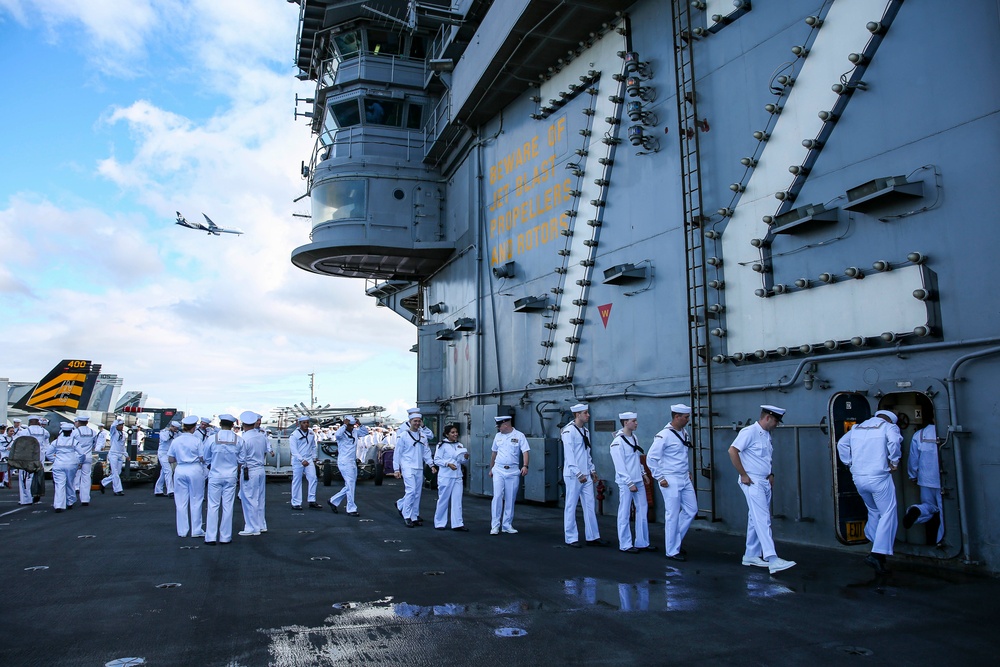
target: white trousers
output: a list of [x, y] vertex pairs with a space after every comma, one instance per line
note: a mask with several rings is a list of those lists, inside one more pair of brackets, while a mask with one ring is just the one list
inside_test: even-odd
[[34, 474], [23, 470], [18, 470], [19, 490], [19, 504], [24, 505], [29, 505], [33, 503], [33, 498], [31, 492], [31, 488]]
[[668, 556], [673, 556], [679, 553], [683, 541], [698, 510], [697, 499], [694, 487], [688, 475], [667, 475], [668, 486], [664, 488], [656, 482], [664, 501], [665, 515], [665, 551]]
[[578, 531], [576, 517], [576, 510], [578, 502], [582, 505], [584, 518], [585, 536], [586, 541], [600, 539], [595, 507], [594, 485], [591, 477], [588, 476], [586, 482], [581, 484], [578, 478], [570, 476], [563, 476], [566, 488], [566, 500], [564, 512], [564, 532], [565, 542], [569, 544], [578, 541]]
[[159, 494], [169, 494], [174, 493], [173, 473], [165, 455], [161, 460], [161, 468], [159, 476], [154, 487], [154, 493]]
[[854, 483], [868, 510], [868, 519], [864, 531], [866, 538], [873, 543], [872, 553], [892, 555], [898, 521], [895, 488], [890, 474], [869, 476], [854, 476]]
[[70, 467], [52, 467], [53, 495], [54, 501], [52, 506], [56, 509], [63, 509], [74, 504], [76, 498], [73, 486], [77, 470], [77, 466]]
[[772, 536], [770, 506], [772, 488], [766, 477], [751, 477], [752, 484], [748, 486], [743, 484], [737, 475], [737, 482], [746, 499], [748, 507], [748, 517], [745, 556], [749, 558], [762, 557], [766, 560], [772, 556], [777, 556]]
[[77, 471], [74, 478], [74, 483], [75, 489], [79, 494], [81, 502], [86, 503], [90, 502], [92, 479], [92, 457], [88, 454], [85, 462]]
[[397, 506], [403, 514], [403, 518], [408, 518], [414, 521], [418, 518], [424, 478], [422, 468], [409, 469], [405, 468], [401, 470], [401, 476], [404, 483], [404, 495], [402, 499], [397, 502]]
[[357, 507], [355, 500], [356, 481], [358, 474], [358, 469], [356, 463], [352, 461], [352, 465], [347, 465], [341, 466], [338, 462], [338, 467], [344, 479], [344, 487], [336, 494], [331, 498], [330, 503], [334, 506], [338, 506], [342, 500], [346, 497], [346, 510], [349, 512], [357, 512]]
[[438, 497], [434, 519], [434, 526], [438, 528], [447, 527], [449, 508], [451, 516], [451, 527], [456, 528], [464, 525], [462, 509], [463, 481], [461, 477], [442, 477], [439, 473], [438, 480]]
[[506, 469], [502, 466], [495, 464], [492, 470], [493, 490], [491, 529], [511, 529], [515, 503], [521, 477], [520, 471], [515, 464]]
[[262, 467], [248, 469], [249, 479], [243, 479], [240, 483], [240, 496], [245, 525], [244, 531], [259, 532], [266, 529], [266, 523], [264, 519], [265, 486], [266, 482], [266, 470]]
[[220, 541], [229, 543], [232, 539], [232, 522], [236, 489], [236, 478], [214, 477], [210, 476], [208, 480], [208, 504], [205, 534], [205, 542]]
[[202, 512], [205, 490], [205, 477], [201, 463], [191, 463], [187, 464], [178, 464], [174, 472], [176, 519], [178, 536], [184, 537], [188, 535], [189, 530], [193, 537], [204, 535]]
[[302, 507], [302, 480], [304, 476], [308, 484], [307, 497], [308, 503], [316, 502], [317, 476], [315, 462], [310, 462], [308, 466], [302, 466], [301, 461], [297, 460], [293, 460], [293, 468], [291, 484], [291, 504], [295, 507]]
[[940, 488], [919, 486], [920, 498], [921, 503], [913, 505], [907, 509], [917, 508], [920, 514], [914, 523], [919, 524], [927, 523], [937, 514], [940, 520], [938, 531], [936, 538], [936, 542], [941, 542], [944, 536], [944, 528], [943, 515], [941, 512], [942, 501]]
[[[637, 491], [631, 492], [628, 485], [618, 484], [619, 494], [619, 503], [617, 517], [617, 530], [620, 550], [626, 550], [632, 547], [643, 548], [649, 546], [649, 538], [647, 512], [648, 506], [644, 484], [640, 481], [636, 486]], [[634, 541], [630, 525], [630, 514], [633, 503], [635, 507], [635, 536]]]
[[102, 486], [106, 487], [112, 485], [114, 493], [123, 492], [123, 488], [120, 474], [124, 464], [125, 454], [109, 453], [107, 457], [107, 463], [109, 471], [109, 475], [102, 479]]

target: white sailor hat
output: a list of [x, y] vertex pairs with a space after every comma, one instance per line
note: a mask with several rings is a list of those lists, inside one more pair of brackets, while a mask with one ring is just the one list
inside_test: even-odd
[[200, 423], [209, 424], [211, 424], [213, 418], [210, 416], [208, 417], [203, 417], [199, 419]]
[[576, 413], [585, 411], [589, 411], [589, 405], [587, 404], [580, 403], [575, 405], [570, 408], [571, 412]]
[[60, 430], [65, 431], [73, 430], [75, 425], [69, 422], [61, 422], [60, 425]]
[[343, 422], [346, 424], [356, 424], [358, 423], [356, 419], [351, 415], [347, 415], [343, 417]]
[[224, 413], [219, 415], [219, 420], [222, 421], [236, 422], [236, 418], [232, 415], [227, 413]]
[[419, 407], [418, 407], [408, 408], [407, 411], [408, 415], [410, 415], [421, 412]]
[[45, 425], [47, 425], [48, 424], [50, 420], [47, 418], [43, 417], [39, 419], [40, 424]]
[[169, 424], [169, 426], [177, 428], [181, 428], [181, 423], [175, 420], [172, 420]]
[[422, 414], [419, 412], [408, 412], [408, 421], [412, 421], [414, 419], [418, 419], [416, 418], [422, 419]]
[[36, 415], [29, 415], [28, 420], [29, 422], [34, 421], [40, 421], [40, 416]]
[[512, 416], [508, 415], [501, 415], [495, 417], [495, 421], [498, 425], [499, 424], [505, 421], [512, 420]]
[[253, 424], [257, 422], [262, 416], [252, 411], [245, 411], [240, 414], [240, 421], [245, 424]]
[[89, 421], [90, 417], [88, 413], [82, 412], [78, 412], [75, 417], [76, 422], [77, 421], [82, 421], [84, 422]]
[[311, 420], [310, 416], [304, 415], [299, 415], [301, 416], [297, 417], [296, 422], [303, 422], [303, 421], [307, 422]]
[[638, 416], [636, 412], [625, 412], [618, 415], [619, 420], [623, 420], [637, 419]]
[[761, 409], [771, 414], [776, 417], [779, 422], [782, 418], [786, 411], [786, 409], [771, 405], [760, 405]]
[[691, 414], [692, 408], [684, 404], [678, 403], [680, 404], [674, 404], [670, 406], [671, 412], [678, 414]]
[[11, 419], [12, 424], [17, 424], [22, 423], [22, 419], [18, 417], [16, 417]]
[[196, 425], [199, 421], [199, 417], [195, 415], [190, 415], [183, 418], [181, 423], [184, 425]]
[[885, 416], [890, 420], [892, 424], [897, 424], [898, 418], [896, 414], [888, 410], [879, 410], [875, 412], [875, 416]]

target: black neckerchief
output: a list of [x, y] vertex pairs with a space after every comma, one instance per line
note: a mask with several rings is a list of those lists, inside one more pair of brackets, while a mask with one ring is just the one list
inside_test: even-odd
[[629, 441], [627, 436], [623, 432], [620, 437], [624, 440], [624, 442], [632, 447], [634, 452], [635, 451], [640, 454], [644, 454], [644, 449], [637, 445], [637, 439], [634, 435], [632, 443]]
[[592, 447], [589, 439], [587, 435], [573, 422], [572, 424], [581, 436], [584, 442], [585, 446], [588, 450]]
[[[420, 437], [415, 438], [412, 431], [408, 429], [405, 433], [413, 440], [413, 444], [415, 447], [418, 443], [422, 442], [422, 438]], [[418, 436], [422, 435], [418, 430]]]
[[693, 449], [693, 445], [689, 443], [687, 439], [681, 436], [681, 434], [672, 427], [668, 427], [671, 432], [687, 447]]

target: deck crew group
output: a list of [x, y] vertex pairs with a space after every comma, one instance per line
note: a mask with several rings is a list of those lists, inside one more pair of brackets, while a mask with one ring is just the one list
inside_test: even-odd
[[[157, 453], [162, 468], [153, 495], [174, 498], [177, 536], [203, 538], [208, 545], [230, 544], [237, 484], [245, 523], [241, 536], [258, 536], [268, 531], [265, 516], [265, 463], [275, 453], [258, 413], [246, 410], [237, 418], [229, 414], [218, 415], [219, 427], [212, 427], [212, 419], [190, 415], [162, 430]], [[458, 424], [447, 425], [433, 454], [430, 445], [434, 436], [416, 407], [408, 411], [407, 422], [393, 432], [378, 428], [368, 429], [352, 416], [345, 416], [336, 430], [310, 427], [310, 416], [300, 416], [288, 438], [292, 465], [291, 510], [324, 508], [317, 498], [317, 438], [336, 440], [343, 487], [327, 501], [333, 512], [360, 516], [356, 500], [357, 462], [368, 460], [370, 448], [393, 447], [392, 474], [404, 483], [404, 494], [395, 505], [407, 529], [424, 525], [419, 512], [426, 467], [437, 476], [438, 497], [433, 520], [435, 529], [467, 532], [462, 513], [463, 465], [469, 462], [469, 451], [459, 440]], [[658, 488], [664, 503], [664, 546], [667, 559], [687, 561], [682, 542], [699, 509], [690, 471], [689, 405], [671, 404], [671, 420], [654, 437], [647, 454], [637, 441], [638, 413], [619, 413], [619, 428], [609, 446], [618, 490], [617, 533], [620, 552], [631, 554], [658, 550], [649, 540], [646, 488]], [[108, 446], [108, 475], [101, 480], [100, 492], [110, 485], [115, 495], [124, 495], [120, 474], [126, 459], [124, 421], [115, 419], [108, 434], [90, 425], [87, 413], [79, 413], [74, 423], [62, 422], [58, 436], [51, 439], [42, 418], [31, 415], [25, 428], [17, 418], [0, 436], [0, 456], [5, 462], [13, 441], [26, 434], [38, 440], [41, 460], [52, 460], [53, 506], [56, 513], [90, 503], [92, 454]], [[838, 456], [849, 469], [869, 514], [865, 532], [873, 547], [865, 561], [879, 573], [887, 572], [885, 557], [892, 554], [897, 524], [895, 488], [890, 475], [899, 465], [902, 440], [894, 412], [884, 410], [847, 432], [838, 443]], [[773, 575], [796, 564], [777, 556], [771, 532], [770, 499], [773, 485], [771, 432], [781, 421], [786, 410], [774, 405], [762, 405], [759, 419], [743, 428], [727, 451], [748, 505], [747, 534], [742, 565], [768, 569]], [[591, 454], [590, 407], [581, 403], [571, 407], [573, 418], [561, 431], [564, 456], [563, 479], [565, 484], [564, 541], [569, 547], [610, 546], [600, 535], [595, 506], [595, 485], [600, 480]], [[531, 464], [528, 438], [514, 427], [511, 415], [496, 416], [497, 433], [493, 441], [489, 474], [494, 484], [490, 535], [517, 534], [513, 522], [516, 494]], [[912, 437], [909, 477], [921, 486], [921, 504], [908, 508], [903, 526], [940, 520], [940, 484], [937, 477], [935, 434], [924, 429]], [[38, 503], [31, 490], [32, 473], [19, 469], [20, 504]], [[584, 540], [580, 540], [577, 523], [577, 505], [583, 506]]]

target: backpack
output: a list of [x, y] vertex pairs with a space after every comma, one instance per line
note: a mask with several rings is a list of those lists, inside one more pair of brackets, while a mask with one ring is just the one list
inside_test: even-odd
[[40, 447], [36, 438], [32, 436], [24, 435], [16, 438], [12, 444], [8, 458], [8, 464], [10, 468], [24, 470], [31, 473], [39, 472], [43, 470], [43, 466], [40, 458]]

